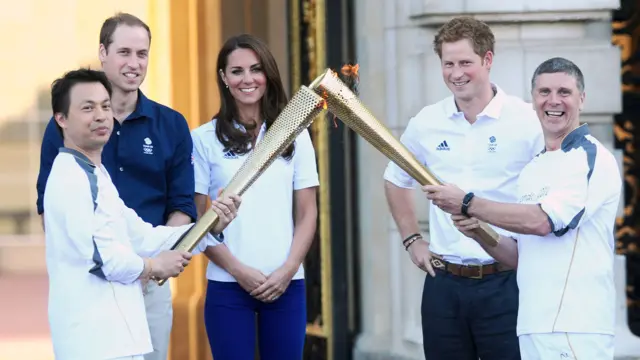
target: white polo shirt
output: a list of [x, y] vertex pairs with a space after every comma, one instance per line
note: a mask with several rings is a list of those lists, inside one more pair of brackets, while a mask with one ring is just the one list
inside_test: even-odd
[[[163, 250], [169, 249], [191, 225], [176, 227], [159, 226], [155, 228], [138, 217], [135, 212], [124, 205], [104, 166], [96, 167], [86, 156], [72, 149], [61, 148], [53, 163], [44, 194], [44, 208], [46, 251], [46, 262], [49, 280], [48, 314], [53, 346], [56, 359], [64, 360], [89, 359], [107, 359], [140, 355], [153, 351], [147, 321], [141, 285], [138, 279], [144, 266], [142, 257], [151, 257]], [[208, 245], [216, 245], [217, 241], [208, 236], [195, 251], [200, 252]]]
[[[234, 256], [241, 262], [259, 270], [266, 275], [270, 274], [284, 263], [289, 255], [294, 233], [293, 204], [293, 195], [294, 191], [319, 185], [315, 153], [310, 137], [309, 132], [305, 130], [296, 138], [294, 155], [289, 161], [279, 156], [242, 196], [242, 203], [235, 218], [224, 231], [224, 242]], [[250, 154], [239, 155], [225, 150], [215, 134], [216, 119], [192, 130], [194, 149], [195, 192], [216, 198], [219, 190], [225, 187]], [[235, 282], [234, 278], [222, 268], [209, 261], [207, 272], [207, 279], [216, 281]], [[292, 279], [304, 279], [304, 270], [302, 264]], [[257, 143], [264, 137], [266, 126], [264, 123], [257, 138]], [[236, 123], [239, 130], [244, 128]]]
[[[531, 105], [518, 98], [507, 95], [498, 87], [493, 84], [496, 95], [471, 125], [457, 108], [453, 96], [424, 108], [411, 119], [400, 140], [407, 148], [443, 182], [455, 184], [465, 191], [490, 200], [505, 202], [516, 202], [516, 185], [518, 176], [524, 166], [537, 154], [543, 150], [544, 144], [540, 123]], [[430, 251], [443, 256], [446, 261], [461, 264], [485, 264], [495, 262], [477, 242], [462, 235], [454, 226], [450, 215], [430, 203], [429, 207]], [[412, 188], [417, 184], [410, 176], [393, 162], [389, 162], [384, 175], [384, 179], [402, 188]], [[511, 233], [495, 228], [499, 232], [506, 235]]]
[[618, 165], [613, 155], [600, 142], [590, 135], [588, 125], [583, 125], [565, 137], [559, 150], [543, 152], [535, 158], [523, 170], [518, 183], [519, 202], [526, 204], [539, 204], [548, 216], [553, 232], [543, 237], [532, 235], [514, 235], [518, 242], [519, 255], [517, 277], [520, 293], [517, 334], [564, 332], [614, 334], [615, 301], [616, 295], [614, 285], [614, 227], [622, 186]]

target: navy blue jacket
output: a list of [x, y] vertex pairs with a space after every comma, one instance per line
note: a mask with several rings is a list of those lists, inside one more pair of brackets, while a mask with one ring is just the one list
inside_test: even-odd
[[[138, 101], [134, 111], [121, 125], [116, 119], [112, 135], [103, 150], [102, 160], [125, 204], [132, 209], [145, 221], [155, 226], [165, 224], [170, 213], [180, 211], [190, 216], [193, 222], [197, 218], [194, 200], [194, 173], [192, 159], [193, 146], [189, 128], [185, 118], [181, 114], [174, 110], [148, 99], [139, 91]], [[46, 128], [42, 143], [39, 175], [37, 181], [37, 209], [39, 214], [43, 213], [43, 201], [45, 186], [54, 159], [63, 145], [63, 139], [52, 117]]]

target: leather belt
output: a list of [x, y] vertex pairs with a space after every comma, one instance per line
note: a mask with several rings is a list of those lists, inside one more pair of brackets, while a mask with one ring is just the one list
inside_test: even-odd
[[433, 267], [440, 270], [445, 271], [457, 276], [475, 279], [482, 279], [484, 276], [506, 271], [510, 271], [514, 270], [500, 263], [495, 263], [483, 265], [463, 265], [451, 263], [441, 259], [433, 257], [430, 262]]

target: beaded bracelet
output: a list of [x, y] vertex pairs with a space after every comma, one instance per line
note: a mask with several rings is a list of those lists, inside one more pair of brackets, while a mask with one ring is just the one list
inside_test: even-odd
[[422, 236], [420, 233], [416, 233], [409, 236], [403, 240], [403, 245], [407, 251], [410, 245], [418, 239], [422, 238]]
[[420, 236], [416, 237], [414, 237], [409, 240], [406, 244], [404, 244], [406, 252], [407, 250], [408, 252], [408, 248], [417, 240], [423, 238]]

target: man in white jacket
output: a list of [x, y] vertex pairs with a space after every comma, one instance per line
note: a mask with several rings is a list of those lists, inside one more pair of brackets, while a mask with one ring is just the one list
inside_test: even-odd
[[[64, 360], [143, 359], [143, 355], [153, 351], [145, 312], [142, 285], [152, 279], [165, 279], [179, 275], [190, 261], [192, 253], [170, 250], [180, 236], [190, 228], [192, 224], [177, 227], [153, 226], [145, 222], [121, 200], [109, 174], [101, 163], [102, 148], [109, 138], [113, 127], [113, 117], [110, 100], [111, 86], [103, 72], [82, 69], [69, 72], [54, 82], [51, 90], [53, 113], [57, 124], [64, 137], [64, 145], [55, 159], [48, 179], [44, 196], [47, 269], [50, 281], [49, 300], [49, 320], [56, 359]], [[236, 215], [241, 201], [236, 195], [214, 201], [211, 206], [221, 219], [195, 251], [200, 252], [207, 246], [215, 246], [221, 241], [219, 235]]]

